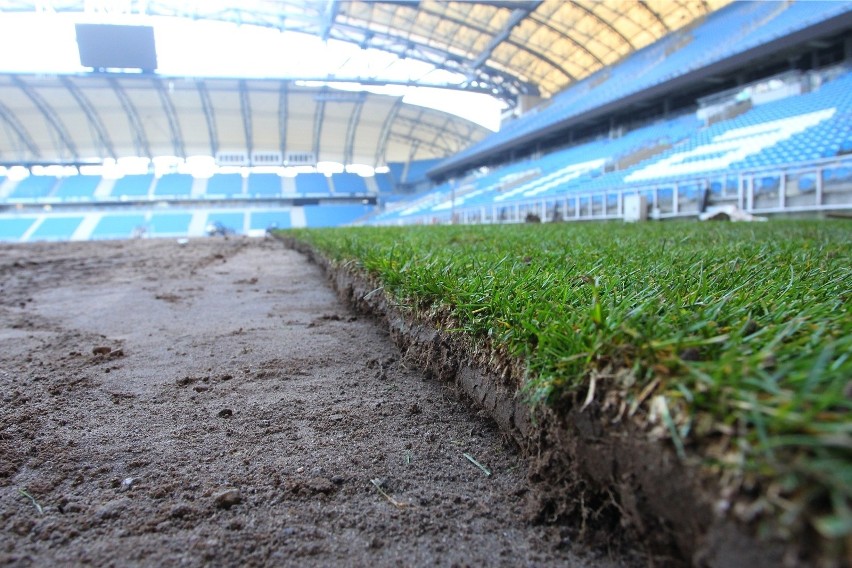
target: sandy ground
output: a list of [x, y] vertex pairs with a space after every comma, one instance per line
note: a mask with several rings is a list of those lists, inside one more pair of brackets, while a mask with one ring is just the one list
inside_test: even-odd
[[[318, 268], [274, 240], [203, 239], [181, 246], [173, 240], [0, 246], [0, 565], [265, 565], [622, 566], [624, 562], [606, 554], [578, 550], [563, 527], [531, 524], [524, 513], [529, 494], [524, 461], [486, 418], [469, 409], [446, 384], [425, 377], [398, 352], [375, 321], [347, 310], [329, 290]], [[489, 477], [464, 455], [468, 454], [492, 473]]]

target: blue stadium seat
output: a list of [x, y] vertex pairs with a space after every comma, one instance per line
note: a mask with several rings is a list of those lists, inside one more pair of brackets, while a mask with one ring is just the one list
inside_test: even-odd
[[29, 240], [69, 240], [84, 218], [83, 216], [57, 216], [55, 217], [46, 217], [31, 235]]
[[56, 177], [52, 176], [39, 176], [31, 175], [18, 182], [11, 194], [9, 196], [9, 200], [33, 200], [46, 198], [51, 194], [58, 181]]
[[254, 230], [285, 229], [291, 227], [291, 217], [289, 209], [275, 210], [253, 211], [250, 214], [250, 229]]
[[148, 197], [152, 182], [154, 178], [153, 174], [140, 174], [138, 175], [128, 175], [116, 180], [111, 192], [111, 197], [140, 198]]
[[295, 181], [296, 189], [297, 193], [306, 194], [320, 194], [325, 195], [330, 194], [330, 189], [327, 178], [324, 174], [316, 173], [303, 173], [296, 176]]
[[158, 213], [152, 215], [147, 225], [148, 233], [154, 236], [181, 236], [187, 234], [192, 217], [191, 213]]
[[[839, 96], [840, 92], [852, 87], [852, 73], [847, 73], [816, 91], [758, 106], [744, 114], [693, 133], [688, 139], [663, 153], [623, 171], [610, 174], [602, 180], [613, 186], [619, 186], [700, 175], [717, 174], [812, 161], [827, 155], [837, 155], [840, 143], [829, 134], [844, 125], [852, 108], [852, 100]], [[734, 139], [741, 144], [732, 150], [729, 143]]]
[[412, 184], [427, 181], [427, 172], [443, 161], [439, 159], [430, 159], [428, 160], [416, 160], [409, 163], [405, 175], [404, 183]]
[[816, 177], [813, 175], [808, 175], [800, 178], [798, 186], [801, 192], [807, 192], [814, 191], [816, 187]]
[[94, 193], [102, 179], [100, 176], [78, 175], [64, 178], [60, 180], [58, 185], [54, 192], [54, 196], [62, 200], [78, 201], [81, 200], [90, 200], [94, 198]]
[[332, 175], [332, 181], [334, 188], [336, 194], [367, 194], [367, 187], [363, 177], [352, 173], [345, 172]]
[[276, 174], [262, 173], [258, 174], [251, 174], [248, 178], [248, 186], [247, 193], [253, 197], [279, 197], [282, 193], [282, 178]]
[[102, 217], [95, 227], [91, 235], [91, 239], [115, 239], [128, 238], [133, 236], [135, 230], [139, 227], [144, 227], [146, 223], [145, 215], [139, 214], [110, 214]]
[[388, 172], [383, 174], [375, 174], [375, 180], [380, 194], [390, 194], [394, 192], [394, 183], [392, 177]]
[[329, 227], [345, 225], [371, 212], [374, 207], [367, 205], [321, 205], [317, 206], [305, 206], [304, 210], [306, 221], [308, 227]]
[[758, 179], [756, 185], [756, 193], [771, 192], [777, 191], [780, 186], [780, 182], [779, 177], [775, 176], [766, 176]]
[[23, 235], [27, 232], [36, 220], [36, 217], [10, 217], [4, 216], [0, 218], [0, 241], [19, 241]]
[[154, 190], [154, 195], [158, 197], [185, 198], [190, 197], [194, 179], [190, 174], [171, 173], [164, 175], [157, 180]]
[[[673, 197], [672, 189], [664, 189], [666, 184], [678, 183], [679, 199], [697, 202], [703, 198], [705, 183], [717, 197], [737, 195], [739, 173], [769, 168], [770, 172], [758, 174], [755, 180], [755, 194], [773, 194], [779, 191], [781, 181], [776, 169], [793, 164], [806, 164], [841, 152], [852, 111], [852, 73], [847, 72], [809, 93], [756, 106], [742, 115], [705, 127], [691, 114], [638, 128], [614, 139], [604, 137], [575, 145], [537, 159], [507, 164], [493, 169], [484, 175], [475, 174], [456, 182], [442, 184], [405, 202], [394, 203], [372, 218], [371, 222], [384, 223], [420, 219], [447, 218], [450, 213], [465, 208], [486, 207], [535, 200], [553, 203], [552, 199], [576, 192], [611, 192], [627, 188], [653, 185], [659, 188], [658, 198], [669, 203]], [[801, 191], [811, 191], [815, 186], [815, 179], [802, 178]], [[838, 179], [840, 170], [826, 172], [826, 181]], [[584, 203], [603, 209], [603, 202], [595, 199]], [[647, 190], [648, 197], [653, 199], [653, 191]], [[618, 167], [623, 159], [628, 166]], [[848, 167], [842, 174], [849, 177]], [[606, 202], [611, 207], [611, 195]]]
[[236, 233], [242, 234], [244, 230], [244, 220], [245, 214], [242, 212], [209, 212], [206, 221], [207, 225], [220, 223], [224, 228], [232, 230]]
[[826, 171], [826, 182], [835, 183], [843, 183], [852, 181], [852, 167], [840, 167], [836, 168], [833, 168]]
[[389, 164], [388, 163], [389, 173], [395, 185], [397, 185], [403, 182], [403, 176], [405, 169], [406, 163], [394, 162]]
[[207, 181], [206, 197], [235, 197], [243, 195], [243, 177], [239, 174], [215, 174]]

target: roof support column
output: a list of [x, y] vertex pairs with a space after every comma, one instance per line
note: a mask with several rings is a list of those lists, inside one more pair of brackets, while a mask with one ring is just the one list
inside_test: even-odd
[[329, 38], [331, 29], [334, 24], [336, 18], [339, 11], [339, 4], [338, 0], [328, 0], [322, 14], [321, 29], [320, 37], [325, 43]]
[[602, 18], [592, 9], [586, 7], [580, 3], [573, 3], [577, 8], [596, 20], [622, 39], [629, 47], [631, 52], [635, 50], [635, 47], [631, 41], [622, 33], [612, 25], [612, 23]]
[[253, 150], [253, 134], [251, 108], [249, 96], [246, 81], [240, 79], [239, 84], [240, 105], [243, 122], [246, 145], [246, 149], [250, 164], [251, 163]]
[[279, 131], [279, 146], [282, 157], [286, 161], [287, 151], [287, 134], [288, 130], [287, 126], [289, 117], [288, 115], [289, 111], [289, 90], [287, 81], [281, 81], [279, 89], [278, 123]]
[[326, 105], [325, 96], [328, 91], [328, 87], [323, 87], [320, 96], [315, 97], [316, 104], [314, 116], [314, 122], [313, 143], [312, 150], [315, 158], [318, 162], [320, 159], [321, 137], [324, 119], [325, 103]]
[[219, 141], [214, 108], [208, 91], [206, 85], [202, 79], [197, 82], [197, 88], [201, 102], [204, 115], [208, 130], [210, 145], [210, 155], [215, 157], [219, 150]]
[[386, 165], [386, 151], [392, 125], [399, 113], [402, 107], [402, 97], [399, 97], [386, 117], [380, 134], [376, 151], [375, 161], [373, 166]]
[[170, 135], [174, 153], [176, 157], [186, 158], [185, 146], [179, 121], [177, 114], [168, 91], [163, 84], [163, 80], [155, 77], [153, 81], [157, 90], [161, 103], [169, 125]]
[[99, 142], [104, 153], [113, 159], [118, 158], [114, 145], [104, 124], [95, 108], [73, 81], [68, 76], [60, 76], [60, 80], [78, 104], [85, 115]]
[[127, 94], [116, 79], [111, 76], [108, 80], [120, 103], [127, 116], [134, 139], [135, 148], [138, 156], [152, 158], [152, 154], [142, 121], [135, 107]]
[[346, 140], [344, 150], [344, 165], [348, 165], [352, 164], [353, 158], [355, 137], [360, 121], [360, 117], [365, 101], [365, 97], [362, 92], [359, 99], [355, 104], [355, 106], [351, 114], [347, 129]]
[[32, 156], [32, 158], [40, 158], [41, 153], [31, 136], [24, 126], [10, 109], [0, 102], [0, 117], [15, 133], [21, 143]]
[[79, 153], [73, 140], [59, 116], [47, 102], [29, 85], [16, 75], [10, 77], [17, 87], [24, 93], [43, 115], [47, 123], [58, 136], [62, 144], [68, 151], [72, 159], [79, 159]]
[[518, 25], [532, 12], [536, 10], [542, 1], [537, 2], [530, 2], [526, 7], [513, 10], [508, 20], [501, 31], [493, 36], [471, 65], [473, 69], [480, 69], [490, 57], [495, 49], [504, 41], [508, 39], [513, 29]]
[[649, 6], [647, 0], [639, 0], [639, 4], [658, 21], [668, 33], [671, 31], [669, 27], [659, 13], [653, 9]]

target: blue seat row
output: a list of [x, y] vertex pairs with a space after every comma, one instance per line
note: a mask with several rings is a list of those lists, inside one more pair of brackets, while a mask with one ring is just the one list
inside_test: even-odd
[[[693, 114], [654, 123], [612, 139], [605, 137], [576, 145], [537, 159], [508, 164], [457, 182], [443, 184], [407, 202], [396, 202], [372, 221], [378, 223], [402, 222], [446, 215], [458, 208], [495, 205], [499, 206], [578, 193], [607, 192], [633, 187], [657, 185], [671, 192], [671, 184], [678, 182], [680, 195], [697, 196], [709, 181], [711, 191], [718, 194], [737, 190], [737, 172], [756, 172], [755, 189], [758, 193], [776, 191], [781, 183], [779, 174], [759, 173], [761, 169], [797, 166], [843, 155], [852, 144], [852, 72], [845, 72], [811, 92], [759, 105], [738, 116], [706, 127]], [[852, 176], [850, 168], [838, 167], [824, 171], [824, 183], [841, 183]], [[815, 176], [798, 179], [800, 192], [812, 191], [816, 183]]]
[[[124, 200], [203, 199], [231, 199], [276, 198], [292, 196], [293, 190], [286, 190], [287, 185], [282, 177], [273, 173], [252, 173], [245, 179], [239, 174], [217, 174], [206, 180], [202, 180], [196, 195], [192, 193], [197, 181], [189, 174], [169, 173], [156, 178], [153, 174], [127, 175], [110, 183], [99, 176], [85, 175], [76, 175], [58, 178], [54, 176], [31, 175], [17, 182], [5, 198], [0, 198], [0, 202], [39, 203], [105, 201], [120, 199]], [[377, 191], [388, 194], [394, 191], [394, 184], [388, 173], [375, 176], [375, 189], [370, 189], [365, 178], [353, 173], [333, 174], [334, 194], [327, 176], [317, 173], [308, 173], [295, 176], [295, 190], [297, 194], [317, 196], [346, 195], [368, 195]], [[0, 178], [0, 186], [6, 179]]]
[[192, 210], [182, 209], [164, 211], [158, 210], [139, 210], [124, 212], [106, 212], [102, 209], [94, 208], [83, 212], [67, 213], [60, 212], [16, 214], [0, 213], [0, 241], [32, 241], [86, 239], [123, 239], [142, 236], [149, 237], [196, 237], [204, 235], [208, 226], [217, 224], [237, 234], [257, 233], [272, 229], [284, 229], [296, 226], [321, 227], [337, 226], [350, 223], [372, 212], [374, 206], [358, 204], [320, 205], [242, 209], [237, 208]]

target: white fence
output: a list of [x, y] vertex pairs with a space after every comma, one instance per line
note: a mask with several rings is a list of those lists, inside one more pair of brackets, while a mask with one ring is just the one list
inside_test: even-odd
[[755, 214], [801, 213], [852, 210], [852, 155], [813, 162], [724, 174], [719, 174], [641, 185], [597, 189], [592, 191], [570, 190], [560, 195], [504, 201], [479, 205], [460, 205], [437, 213], [427, 212], [396, 219], [382, 224], [472, 224], [517, 223], [536, 218], [544, 222], [606, 220], [625, 218], [625, 196], [640, 195], [646, 198], [649, 219], [658, 219], [695, 217], [708, 207], [733, 204], [743, 211]]

